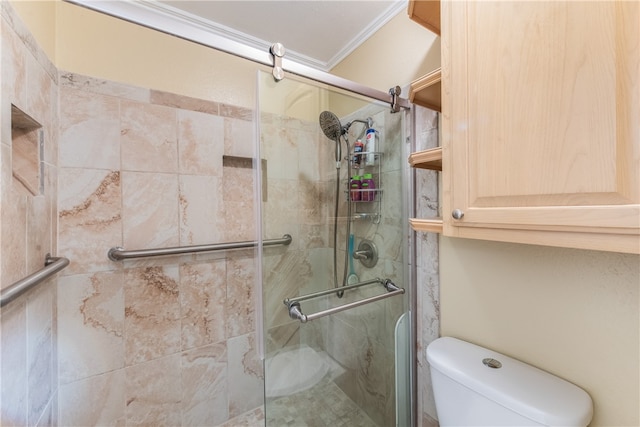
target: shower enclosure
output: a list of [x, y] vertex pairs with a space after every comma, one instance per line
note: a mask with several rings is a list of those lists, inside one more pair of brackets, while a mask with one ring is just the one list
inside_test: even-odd
[[[291, 234], [290, 246], [264, 249], [260, 253], [264, 358], [266, 425], [353, 426], [374, 426], [411, 425], [411, 412], [409, 282], [407, 255], [407, 239], [404, 162], [405, 112], [391, 113], [390, 105], [291, 77], [276, 83], [270, 73], [259, 73], [258, 115], [259, 163], [257, 179], [261, 196], [260, 235], [265, 239], [275, 235]], [[319, 118], [324, 110], [336, 114], [341, 150]], [[358, 140], [364, 141], [367, 128], [376, 129], [375, 151], [353, 153]], [[349, 189], [350, 175], [366, 176], [375, 183], [372, 189]]]
[[[256, 109], [249, 105], [254, 96], [238, 95], [239, 103], [230, 102], [226, 85], [200, 88], [201, 83], [240, 72], [228, 80], [249, 88], [257, 70], [278, 61], [267, 52], [255, 51], [206, 35], [184, 22], [170, 26], [150, 13], [127, 14], [145, 2], [79, 2], [84, 6], [160, 32], [128, 28], [141, 38], [119, 38], [125, 25], [65, 3], [50, 17], [48, 7], [41, 10], [47, 21], [84, 23], [88, 40], [113, 39], [108, 49], [96, 48], [96, 57], [113, 51], [133, 60], [102, 77], [57, 69], [12, 10], [11, 2], [2, 3], [2, 49], [3, 81], [0, 97], [5, 105], [25, 108], [4, 118], [2, 199], [3, 243], [3, 285], [41, 268], [35, 254], [48, 251], [70, 258], [69, 266], [53, 280], [6, 304], [9, 288], [2, 286], [1, 425], [129, 425], [214, 426], [261, 425], [264, 417], [268, 426], [415, 426], [411, 414], [413, 343], [409, 318], [411, 286], [408, 272], [407, 177], [406, 110], [391, 114], [390, 104], [408, 107], [408, 101], [284, 60], [286, 78], [277, 84], [269, 73], [259, 73]], [[183, 74], [168, 73], [161, 80], [128, 82], [122, 69], [131, 66], [144, 77], [159, 70], [141, 51], [165, 44], [172, 46], [157, 56], [176, 64]], [[38, 141], [41, 148], [29, 149], [32, 178], [42, 172], [35, 193], [13, 178], [13, 145]], [[353, 148], [369, 127], [377, 137], [375, 148], [355, 156]], [[183, 88], [199, 64], [215, 64], [222, 73], [208, 74]], [[341, 134], [332, 136], [318, 121], [322, 112], [329, 111]], [[369, 179], [369, 187], [349, 189], [349, 174]], [[227, 69], [227, 57], [204, 46], [246, 58]], [[332, 87], [306, 81], [292, 75], [303, 75]], [[343, 147], [336, 160], [336, 138]], [[79, 39], [75, 31], [61, 40]]]

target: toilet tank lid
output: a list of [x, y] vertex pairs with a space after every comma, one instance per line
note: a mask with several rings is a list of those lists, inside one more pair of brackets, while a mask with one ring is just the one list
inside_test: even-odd
[[[427, 359], [432, 368], [466, 387], [520, 415], [544, 425], [555, 426], [588, 426], [593, 414], [593, 406], [591, 398], [584, 390], [569, 382], [549, 373], [504, 355], [467, 342], [450, 337], [442, 337], [432, 342], [427, 348]], [[501, 363], [501, 368], [492, 368], [485, 365], [483, 359], [495, 359]]]

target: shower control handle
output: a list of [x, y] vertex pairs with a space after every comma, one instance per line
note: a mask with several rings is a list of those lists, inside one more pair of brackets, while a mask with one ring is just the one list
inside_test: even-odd
[[375, 266], [378, 260], [378, 251], [376, 245], [372, 241], [366, 240], [362, 240], [352, 255], [354, 259], [358, 259], [362, 265], [368, 268], [371, 268]]

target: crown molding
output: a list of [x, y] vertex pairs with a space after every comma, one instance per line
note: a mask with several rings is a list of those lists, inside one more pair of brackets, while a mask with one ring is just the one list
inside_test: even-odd
[[389, 6], [378, 18], [365, 28], [358, 34], [328, 61], [327, 66], [328, 68], [323, 71], [329, 71], [337, 65], [350, 54], [354, 51], [388, 22], [401, 12], [406, 11], [407, 9], [407, 0], [400, 0]]
[[[151, 0], [130, 0], [108, 1], [84, 0], [64, 0], [72, 3], [141, 25], [197, 42], [212, 38], [228, 40], [222, 44], [231, 48], [235, 47], [242, 51], [244, 46], [264, 52], [270, 59], [270, 48], [273, 43], [252, 36], [225, 26], [199, 17], [168, 5]], [[358, 34], [328, 61], [322, 61], [294, 51], [287, 48], [286, 57], [291, 60], [315, 69], [328, 72], [357, 48], [378, 30], [401, 11], [406, 9], [406, 0], [400, 0], [389, 6], [382, 15]], [[226, 53], [239, 53], [225, 49]]]

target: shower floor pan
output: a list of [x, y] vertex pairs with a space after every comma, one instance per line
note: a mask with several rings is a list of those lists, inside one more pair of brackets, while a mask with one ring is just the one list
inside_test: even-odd
[[291, 395], [309, 389], [318, 383], [329, 373], [334, 377], [342, 371], [341, 367], [324, 352], [318, 352], [304, 344], [299, 347], [285, 349], [267, 358], [265, 365], [266, 375], [266, 395], [271, 398]]

